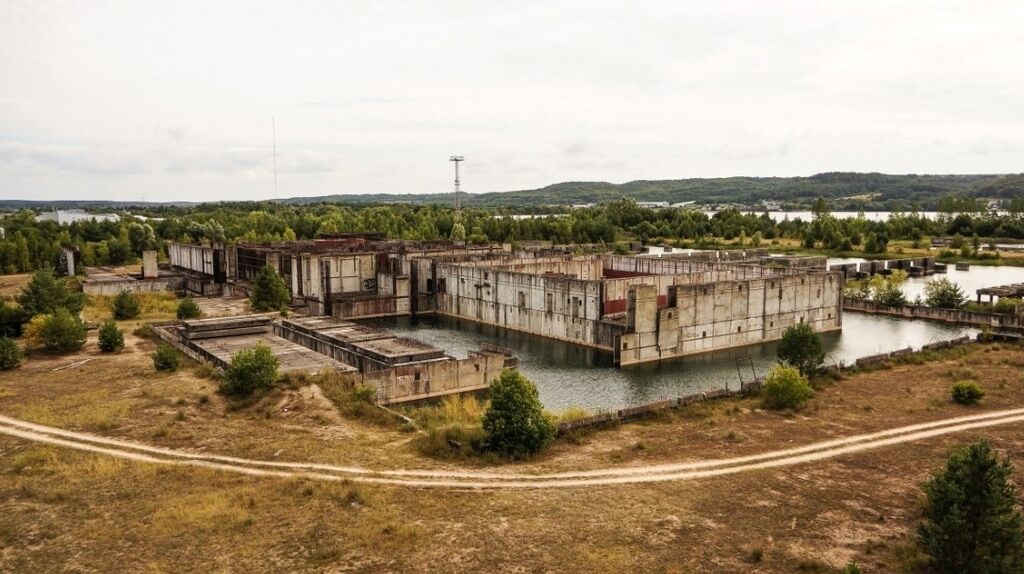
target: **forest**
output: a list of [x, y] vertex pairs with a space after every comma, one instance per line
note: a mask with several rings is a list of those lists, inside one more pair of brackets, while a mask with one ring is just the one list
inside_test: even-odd
[[56, 265], [62, 244], [79, 248], [83, 265], [121, 265], [135, 260], [145, 248], [162, 250], [167, 241], [199, 242], [274, 241], [304, 239], [344, 232], [385, 232], [390, 238], [429, 240], [455, 238], [477, 243], [550, 240], [556, 243], [596, 244], [610, 250], [623, 242], [635, 241], [697, 247], [714, 245], [716, 241], [741, 239], [744, 244], [756, 245], [778, 238], [798, 239], [808, 248], [847, 251], [861, 245], [866, 253], [884, 253], [889, 239], [918, 240], [934, 236], [1024, 239], [1024, 198], [1013, 199], [1006, 214], [978, 211], [970, 197], [951, 197], [944, 200], [949, 211], [932, 220], [917, 212], [894, 212], [887, 222], [874, 222], [861, 217], [841, 219], [831, 216], [830, 203], [821, 197], [814, 202], [812, 219], [774, 221], [767, 215], [728, 209], [712, 214], [685, 208], [648, 209], [625, 197], [590, 207], [528, 217], [513, 217], [508, 209], [464, 208], [458, 221], [450, 207], [410, 205], [350, 206], [331, 204], [291, 205], [274, 202], [245, 202], [159, 207], [122, 215], [121, 221], [81, 221], [63, 227], [51, 221], [38, 221], [36, 212], [26, 209], [6, 214], [0, 221], [4, 233], [0, 245], [0, 271], [6, 274], [27, 272]]

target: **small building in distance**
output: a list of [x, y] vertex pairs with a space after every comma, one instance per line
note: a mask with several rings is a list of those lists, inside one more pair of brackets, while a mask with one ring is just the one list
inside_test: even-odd
[[61, 210], [55, 209], [50, 212], [45, 212], [38, 215], [37, 220], [42, 221], [54, 221], [61, 225], [69, 225], [72, 223], [91, 220], [100, 221], [109, 221], [116, 222], [120, 221], [120, 216], [112, 213], [91, 213], [81, 209], [75, 209]]

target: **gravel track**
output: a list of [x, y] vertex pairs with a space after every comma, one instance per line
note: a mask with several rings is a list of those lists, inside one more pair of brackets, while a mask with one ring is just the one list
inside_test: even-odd
[[47, 426], [0, 415], [0, 433], [26, 440], [147, 463], [195, 466], [255, 476], [284, 477], [305, 477], [322, 480], [402, 485], [412, 487], [478, 490], [508, 488], [565, 488], [698, 479], [810, 463], [858, 452], [932, 438], [943, 435], [1002, 425], [1024, 422], [1024, 409], [1012, 409], [934, 421], [813, 443], [804, 446], [739, 457], [668, 464], [620, 467], [582, 471], [535, 474], [508, 472], [378, 469], [315, 463], [271, 461], [176, 450]]

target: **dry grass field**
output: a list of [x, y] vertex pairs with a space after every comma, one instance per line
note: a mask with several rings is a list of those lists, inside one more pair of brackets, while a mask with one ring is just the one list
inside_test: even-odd
[[[208, 469], [138, 463], [0, 436], [0, 571], [443, 572], [478, 571], [517, 572], [831, 572], [856, 559], [867, 572], [906, 571], [917, 558], [911, 542], [918, 515], [921, 481], [942, 462], [950, 447], [984, 436], [1016, 459], [1024, 445], [1024, 427], [1007, 425], [857, 453], [806, 464], [698, 480], [581, 488], [477, 491], [431, 489], [247, 476]], [[763, 412], [754, 398], [694, 406], [651, 419], [560, 440], [537, 460], [503, 464], [484, 460], [442, 461], [420, 455], [412, 443], [417, 435], [396, 423], [355, 416], [329, 402], [318, 387], [297, 379], [256, 403], [238, 409], [224, 401], [205, 367], [187, 363], [174, 374], [155, 374], [148, 356], [156, 344], [130, 334], [135, 323], [125, 323], [126, 350], [114, 355], [99, 354], [93, 337], [77, 356], [32, 356], [20, 369], [0, 374], [0, 414], [45, 424], [177, 449], [282, 461], [309, 461], [377, 468], [485, 470], [492, 466], [528, 473], [631, 466], [721, 458], [762, 452], [904, 425], [1024, 405], [1021, 348], [1009, 345], [974, 345], [944, 353], [920, 364], [906, 364], [826, 382], [806, 409], [793, 413]], [[980, 407], [960, 407], [947, 398], [951, 383], [974, 379], [988, 392]], [[88, 358], [81, 366], [53, 370]]]

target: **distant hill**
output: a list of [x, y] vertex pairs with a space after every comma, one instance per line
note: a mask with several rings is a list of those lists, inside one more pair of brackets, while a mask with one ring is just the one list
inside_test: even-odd
[[[741, 204], [753, 207], [765, 200], [791, 207], [808, 206], [817, 196], [829, 199], [833, 209], [904, 209], [914, 205], [924, 209], [934, 209], [941, 198], [953, 194], [993, 199], [1005, 199], [1024, 196], [1024, 174], [996, 175], [892, 175], [877, 173], [829, 172], [806, 177], [764, 177], [697, 178], [673, 180], [641, 180], [618, 184], [606, 182], [564, 182], [537, 189], [462, 195], [462, 205], [477, 207], [510, 207], [583, 204], [628, 197], [641, 201], [694, 202], [701, 205]], [[338, 203], [356, 205], [377, 204], [452, 204], [452, 194], [345, 194], [281, 199], [281, 203], [296, 205], [323, 203]], [[40, 201], [0, 200], [0, 208], [15, 209], [24, 207], [105, 208], [109, 209], [166, 205], [197, 205], [193, 202], [158, 203], [103, 201]]]
[[[605, 182], [566, 182], [530, 190], [463, 195], [463, 206], [500, 207], [583, 204], [628, 197], [641, 201], [665, 201], [671, 203], [692, 201], [698, 204], [741, 204], [753, 206], [763, 201], [794, 205], [808, 205], [819, 196], [831, 200], [834, 208], [846, 206], [870, 209], [905, 208], [915, 204], [922, 208], [934, 208], [942, 197], [952, 194], [1001, 199], [1024, 195], [1024, 175], [891, 175], [876, 173], [848, 173], [834, 172], [805, 177], [768, 177], [697, 178], [676, 180], [641, 180], [620, 184]], [[415, 204], [450, 204], [453, 196], [449, 194], [410, 194], [338, 195], [290, 198], [281, 201], [292, 204], [331, 202], [358, 204], [410, 203]]]

